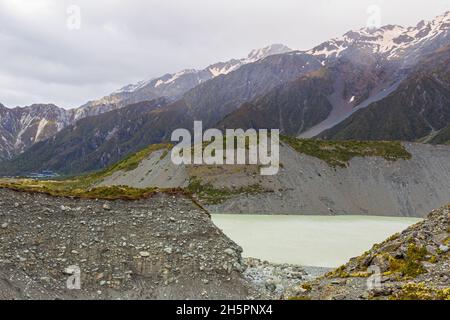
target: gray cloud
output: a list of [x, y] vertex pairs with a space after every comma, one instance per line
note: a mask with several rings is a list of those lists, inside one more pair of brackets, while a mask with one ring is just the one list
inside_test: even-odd
[[[367, 18], [366, 8], [373, 4], [380, 5], [382, 24], [415, 25], [419, 20], [429, 19], [450, 9], [450, 0], [430, 0], [425, 3], [421, 0], [319, 0], [313, 1], [297, 0], [112, 0], [0, 0], [0, 98], [0, 102], [8, 106], [27, 105], [37, 102], [51, 102], [64, 107], [74, 107], [82, 104], [88, 100], [98, 98], [126, 84], [186, 68], [200, 68], [212, 63], [245, 56], [251, 49], [265, 46], [271, 43], [283, 43], [295, 49], [308, 49], [332, 37], [338, 36], [351, 29], [358, 29], [365, 26]], [[67, 8], [73, 4], [81, 8], [81, 30], [71, 30], [67, 28]]]

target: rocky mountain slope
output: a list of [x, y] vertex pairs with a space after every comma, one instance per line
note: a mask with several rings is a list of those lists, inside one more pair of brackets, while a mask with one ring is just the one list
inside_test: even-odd
[[[425, 220], [407, 229], [399, 234], [394, 235], [382, 243], [374, 245], [371, 249], [360, 256], [352, 259], [346, 264], [325, 276], [286, 292], [286, 297], [295, 297], [299, 299], [333, 299], [337, 300], [380, 299], [405, 300], [450, 300], [450, 253], [449, 249], [450, 233], [450, 204], [439, 209], [432, 211]], [[377, 275], [372, 274], [379, 271]]]
[[[207, 213], [186, 198], [164, 194], [133, 202], [123, 200], [103, 201], [51, 197], [37, 193], [29, 193], [0, 189], [0, 299], [229, 299], [240, 299], [261, 297], [241, 274], [245, 267], [241, 257], [242, 249], [225, 236], [212, 222]], [[71, 266], [79, 266], [81, 279], [81, 290], [68, 290], [66, 286], [67, 280], [71, 275]]]
[[55, 134], [71, 122], [70, 113], [63, 109], [51, 104], [37, 104], [26, 107], [18, 107], [10, 109], [0, 104], [0, 159], [9, 159], [22, 152], [32, 145], [37, 142], [42, 141]]
[[[302, 90], [292, 85], [285, 84], [263, 96], [244, 104], [236, 111], [223, 120], [223, 127], [238, 124], [246, 128], [280, 128], [285, 134], [295, 134], [307, 138], [318, 135], [322, 138], [335, 139], [366, 139], [402, 140], [415, 141], [441, 129], [449, 123], [448, 100], [448, 82], [447, 75], [450, 56], [449, 44], [450, 12], [427, 22], [421, 22], [415, 27], [386, 26], [376, 30], [363, 29], [347, 33], [343, 37], [331, 40], [307, 52], [322, 60], [325, 69], [334, 83], [331, 91], [328, 83], [315, 83], [314, 90], [305, 84], [303, 89], [308, 90], [306, 95], [298, 94]], [[305, 114], [305, 104], [311, 109]], [[322, 108], [327, 103], [326, 113]], [[316, 118], [311, 118], [309, 114], [315, 114]]]
[[[316, 136], [328, 129], [321, 137], [339, 139], [400, 139], [414, 141], [440, 129], [448, 123], [446, 79], [447, 68], [450, 55], [448, 50], [450, 21], [450, 12], [427, 22], [422, 21], [415, 27], [387, 26], [377, 29], [364, 29], [349, 32], [342, 37], [328, 41], [307, 52], [321, 60], [333, 84], [333, 89], [329, 89], [329, 83], [315, 83], [314, 89], [308, 88], [308, 84], [284, 84], [264, 95], [243, 105], [236, 111], [224, 119], [220, 126], [240, 125], [245, 128], [279, 128], [284, 133], [308, 138]], [[303, 90], [307, 90], [306, 94], [299, 94]], [[324, 113], [324, 104], [328, 105]], [[390, 98], [397, 94], [397, 99]], [[358, 116], [351, 115], [358, 111]]]
[[238, 109], [227, 116], [221, 121], [219, 126], [223, 128], [277, 128], [284, 134], [306, 137], [314, 136], [314, 132], [319, 132], [343, 120], [357, 108], [370, 101], [375, 101], [382, 98], [386, 91], [395, 85], [399, 76], [391, 69], [387, 69], [375, 63], [356, 63], [343, 58], [324, 66], [318, 71], [309, 73], [291, 82], [285, 83], [272, 89], [268, 93], [242, 105]]
[[450, 77], [449, 79], [450, 46], [445, 46], [423, 59], [420, 65], [416, 67], [400, 85], [397, 89], [385, 98], [373, 103], [367, 107], [358, 111], [331, 129], [327, 130], [319, 135], [321, 138], [330, 139], [403, 140], [413, 141], [427, 136], [446, 127], [450, 122]]
[[274, 176], [260, 176], [258, 165], [191, 166], [178, 166], [171, 162], [169, 151], [164, 148], [139, 157], [128, 158], [125, 162], [134, 164], [116, 167], [102, 175], [100, 186], [125, 185], [139, 188], [154, 187], [172, 188], [182, 187], [196, 194], [200, 202], [212, 212], [225, 213], [278, 214], [315, 214], [332, 215], [337, 214], [403, 216], [421, 217], [434, 208], [447, 203], [450, 196], [450, 148], [445, 146], [435, 146], [410, 143], [402, 144], [394, 142], [335, 142], [299, 140], [285, 137], [280, 148], [280, 172]]

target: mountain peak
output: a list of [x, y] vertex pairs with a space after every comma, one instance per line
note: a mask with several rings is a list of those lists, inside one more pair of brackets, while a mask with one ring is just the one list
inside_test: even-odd
[[427, 45], [432, 42], [441, 42], [448, 41], [450, 25], [450, 11], [429, 21], [421, 21], [414, 27], [405, 27], [398, 25], [386, 25], [379, 28], [365, 28], [349, 31], [342, 36], [323, 43], [309, 51], [307, 53], [324, 58], [336, 58], [346, 54], [351, 49], [362, 49], [361, 51], [373, 54], [378, 54], [388, 59], [395, 59], [404, 58], [405, 62], [409, 60], [406, 58], [411, 53], [423, 50], [427, 51]]
[[252, 50], [248, 55], [246, 60], [249, 61], [253, 61], [253, 62], [264, 58], [268, 56], [276, 54], [280, 54], [288, 52], [293, 51], [293, 50], [286, 46], [282, 44], [273, 44], [263, 48], [257, 49]]
[[[205, 69], [201, 70], [191, 69], [187, 69], [171, 74], [167, 74], [161, 77], [152, 79], [147, 81], [141, 81], [135, 84], [128, 85], [114, 92], [114, 94], [123, 94], [132, 93], [142, 89], [150, 87], [154, 90], [164, 90], [171, 86], [170, 91], [174, 91], [173, 87], [180, 86], [181, 81], [190, 83], [189, 87], [182, 84], [181, 88], [186, 88], [185, 91], [198, 84], [220, 75], [224, 75], [236, 70], [243, 65], [257, 61], [271, 55], [285, 53], [293, 50], [282, 44], [273, 44], [262, 48], [252, 50], [245, 59], [232, 59], [226, 62], [219, 62], [209, 66]], [[197, 82], [192, 82], [192, 77], [197, 78]], [[205, 75], [205, 71], [208, 75]]]
[[441, 15], [437, 16], [433, 21], [449, 21], [450, 19], [450, 11], [447, 11]]

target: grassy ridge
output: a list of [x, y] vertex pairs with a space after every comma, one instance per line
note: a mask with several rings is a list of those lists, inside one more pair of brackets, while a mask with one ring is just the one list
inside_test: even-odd
[[[165, 149], [165, 152], [172, 146], [169, 144], [154, 144], [147, 147], [136, 153], [130, 155], [126, 157], [126, 158], [104, 170], [100, 171], [99, 174], [106, 176], [118, 171], [130, 171], [136, 169], [141, 162], [146, 158], [156, 151]], [[163, 154], [167, 155], [166, 152]]]
[[286, 136], [280, 136], [281, 141], [287, 144], [298, 152], [321, 159], [326, 162], [331, 166], [346, 167], [351, 159], [355, 157], [382, 157], [389, 161], [395, 161], [401, 159], [409, 160], [413, 156], [404, 148], [400, 142], [396, 141], [338, 141], [318, 140], [302, 139]]
[[117, 186], [99, 187], [87, 188], [81, 187], [77, 180], [55, 181], [41, 181], [26, 179], [9, 179], [0, 181], [0, 188], [6, 188], [17, 191], [36, 193], [42, 193], [53, 196], [64, 197], [69, 197], [91, 199], [97, 199], [114, 200], [118, 199], [129, 200], [136, 200], [148, 197], [157, 192], [162, 191], [155, 188], [149, 188], [143, 189], [133, 188], [126, 186]]
[[235, 195], [246, 194], [255, 194], [260, 193], [267, 192], [263, 187], [257, 184], [252, 185], [233, 189], [227, 188], [215, 188], [212, 184], [203, 182], [197, 177], [192, 177], [186, 191], [190, 192], [188, 193], [194, 194], [203, 202], [207, 204], [219, 204], [223, 202], [231, 197]]
[[[39, 192], [55, 196], [61, 196], [85, 198], [118, 199], [125, 199], [132, 200], [146, 197], [157, 192], [175, 192], [181, 190], [171, 189], [164, 190], [155, 188], [134, 188], [126, 186], [110, 186], [96, 187], [95, 184], [99, 182], [104, 178], [118, 171], [129, 171], [137, 168], [140, 162], [156, 151], [165, 149], [166, 151], [172, 146], [168, 144], [155, 144], [127, 157], [121, 161], [101, 171], [86, 175], [71, 178], [63, 180], [44, 180], [22, 179], [6, 179], [0, 180], [0, 188], [7, 188], [19, 191], [34, 192]], [[168, 153], [164, 152], [165, 156]]]

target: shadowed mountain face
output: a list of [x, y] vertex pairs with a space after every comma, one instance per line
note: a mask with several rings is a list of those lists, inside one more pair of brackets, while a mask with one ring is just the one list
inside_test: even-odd
[[354, 108], [383, 89], [388, 84], [395, 82], [397, 75], [394, 70], [382, 68], [376, 64], [356, 64], [346, 59], [342, 58], [322, 68], [316, 72], [312, 72], [294, 81], [285, 83], [271, 90], [266, 94], [254, 100], [244, 104], [238, 109], [224, 118], [220, 123], [220, 128], [277, 128], [284, 134], [297, 136], [330, 120], [336, 121], [352, 112]]
[[246, 65], [242, 67], [238, 70], [225, 76], [218, 77], [199, 86], [186, 93], [182, 99], [187, 108], [187, 112], [194, 118], [203, 120], [205, 126], [210, 126], [214, 125], [226, 115], [234, 111], [243, 103], [251, 100], [265, 93], [275, 87], [286, 82], [294, 80], [301, 76], [320, 69], [322, 64], [314, 57], [300, 52], [294, 52], [285, 54], [271, 56], [258, 62]]
[[220, 129], [235, 128], [241, 128], [246, 129], [251, 128], [260, 129], [264, 128], [279, 129], [283, 134], [295, 135], [327, 118], [332, 109], [332, 106], [327, 97], [333, 90], [333, 82], [328, 71], [325, 69], [302, 77], [294, 81], [282, 84], [271, 90], [266, 94], [252, 101], [244, 103], [238, 109], [227, 116], [217, 125]]

